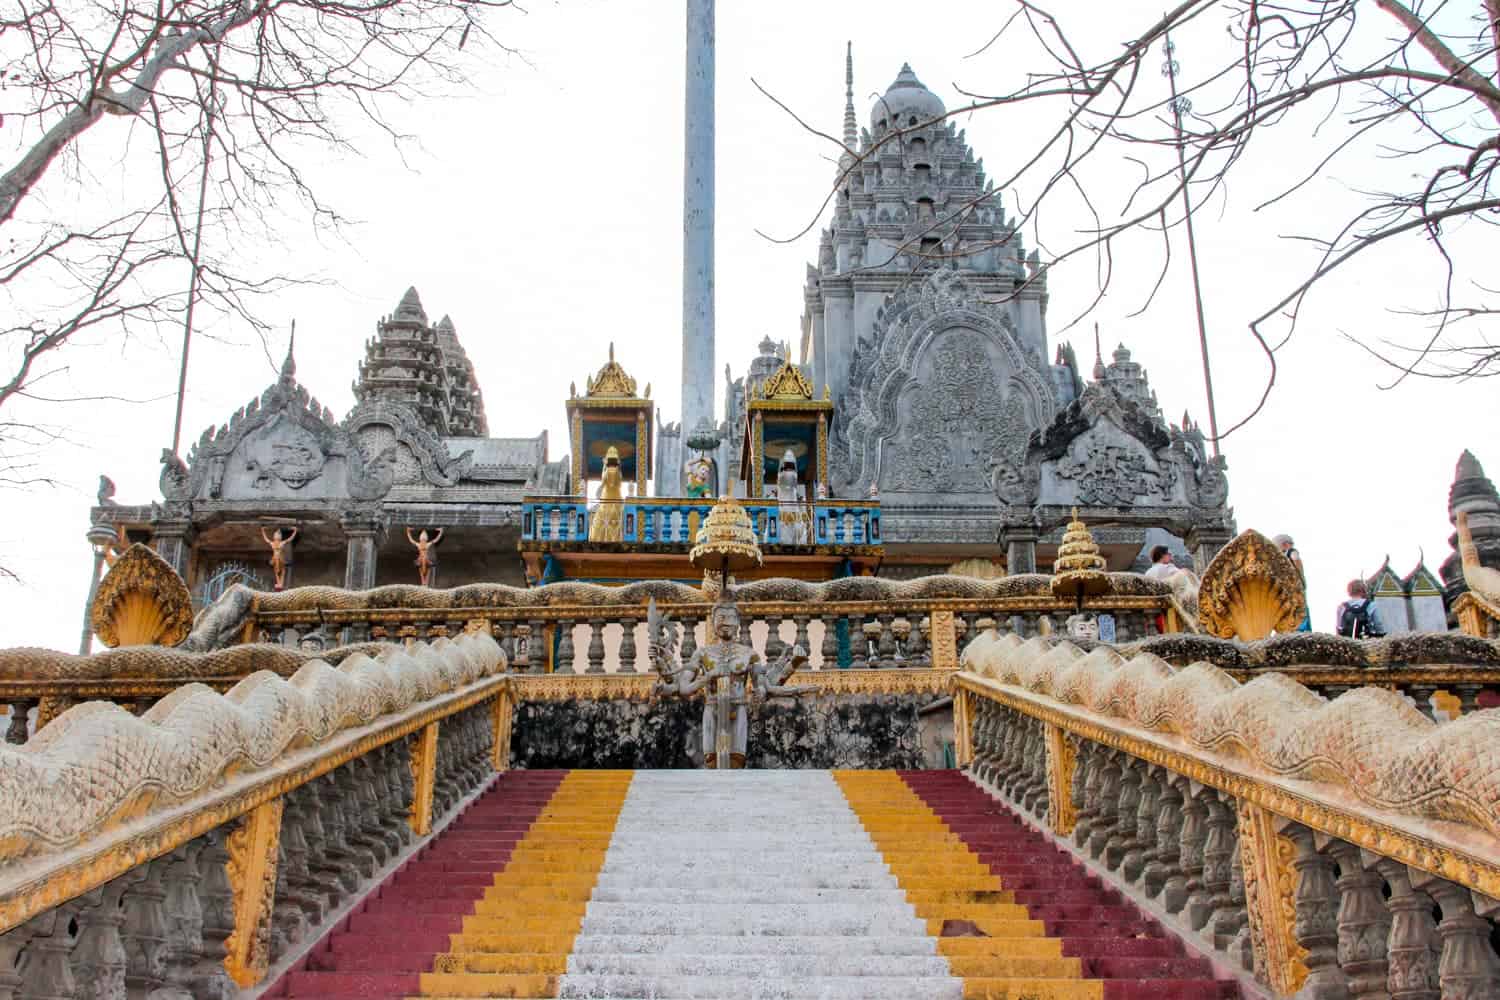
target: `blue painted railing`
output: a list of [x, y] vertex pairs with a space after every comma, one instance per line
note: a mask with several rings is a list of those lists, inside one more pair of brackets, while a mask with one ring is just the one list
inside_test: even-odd
[[[658, 498], [634, 498], [621, 501], [624, 543], [646, 545], [694, 544], [692, 526], [704, 524], [713, 506], [713, 500]], [[879, 504], [868, 501], [829, 501], [817, 501], [811, 508], [812, 537], [804, 544], [819, 545], [881, 545]], [[523, 499], [521, 540], [535, 542], [580, 542], [588, 540], [591, 506], [580, 497], [530, 497]], [[742, 504], [751, 519], [756, 534], [762, 545], [789, 544], [782, 529], [779, 506], [772, 500], [742, 500]]]

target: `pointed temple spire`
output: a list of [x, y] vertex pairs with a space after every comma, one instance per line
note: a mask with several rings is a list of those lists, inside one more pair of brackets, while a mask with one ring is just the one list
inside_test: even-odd
[[853, 100], [853, 77], [852, 40], [846, 43], [846, 102], [843, 126], [843, 143], [850, 153], [857, 151], [858, 135], [857, 120]]
[[292, 320], [287, 352], [280, 370], [280, 379], [284, 382], [290, 382], [295, 381], [296, 366], [294, 356], [295, 334], [295, 320]]

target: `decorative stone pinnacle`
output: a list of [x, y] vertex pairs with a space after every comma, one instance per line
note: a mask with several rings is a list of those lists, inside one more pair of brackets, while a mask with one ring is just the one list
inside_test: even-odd
[[1106, 563], [1088, 528], [1078, 517], [1078, 509], [1074, 507], [1054, 564], [1054, 574], [1050, 585], [1054, 595], [1075, 597], [1080, 601], [1086, 596], [1102, 593], [1110, 587], [1105, 571]]
[[586, 384], [586, 394], [590, 397], [632, 398], [636, 396], [637, 381], [630, 376], [615, 359], [613, 342], [609, 344], [608, 360], [595, 376], [589, 378]]

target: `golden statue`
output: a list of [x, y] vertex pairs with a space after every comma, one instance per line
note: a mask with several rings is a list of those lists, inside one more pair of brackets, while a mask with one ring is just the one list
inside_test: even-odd
[[599, 501], [590, 517], [589, 542], [623, 542], [623, 485], [619, 454], [616, 447], [610, 446], [605, 455]]
[[273, 573], [275, 591], [284, 590], [286, 573], [290, 564], [288, 548], [298, 535], [299, 531], [296, 527], [292, 528], [289, 535], [285, 535], [280, 527], [276, 528], [273, 533], [268, 535], [266, 530], [263, 526], [260, 531], [263, 539], [271, 549], [270, 563]]
[[442, 539], [444, 529], [440, 528], [436, 530], [436, 535], [430, 537], [426, 529], [422, 530], [419, 535], [414, 537], [411, 527], [407, 527], [405, 531], [407, 539], [417, 550], [417, 557], [415, 563], [418, 569], [420, 586], [428, 587], [437, 562], [430, 550]]

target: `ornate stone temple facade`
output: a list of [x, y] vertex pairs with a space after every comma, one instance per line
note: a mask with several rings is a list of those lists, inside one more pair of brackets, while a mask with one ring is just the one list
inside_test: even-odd
[[[941, 118], [944, 104], [905, 66], [859, 128], [850, 95], [845, 105], [845, 155], [832, 215], [806, 279], [801, 337], [782, 343], [767, 337], [741, 377], [726, 365], [722, 423], [688, 428], [656, 419], [646, 372], [630, 357], [578, 375], [586, 391], [557, 394], [569, 424], [568, 456], [550, 456], [547, 436], [492, 437], [475, 371], [448, 316], [432, 323], [415, 289], [409, 289], [367, 342], [352, 387], [357, 405], [340, 419], [299, 384], [290, 352], [278, 382], [200, 438], [185, 459], [165, 456], [158, 503], [125, 507], [106, 497], [93, 512], [90, 537], [152, 542], [204, 602], [235, 581], [271, 588], [270, 541], [280, 528], [283, 585], [333, 584], [354, 588], [426, 580], [438, 588], [481, 581], [693, 579], [685, 554], [713, 496], [732, 487], [745, 501], [767, 556], [764, 573], [810, 580], [868, 574], [904, 578], [949, 571], [1023, 573], [1049, 569], [1073, 507], [1091, 525], [1109, 570], [1142, 569], [1150, 546], [1165, 543], [1199, 570], [1234, 533], [1223, 459], [1212, 458], [1191, 419], [1169, 425], [1142, 369], [1123, 345], [1082, 373], [1071, 345], [1047, 342], [1047, 277], [1026, 247], [961, 129]], [[603, 506], [590, 488], [612, 451], [624, 476]], [[608, 514], [609, 532], [589, 528], [599, 514]]]
[[[1095, 531], [1114, 570], [1143, 565], [1143, 550], [1164, 542], [1200, 568], [1234, 533], [1223, 460], [1209, 457], [1204, 437], [1186, 416], [1176, 427], [1166, 423], [1142, 368], [1122, 345], [1108, 363], [1098, 357], [1088, 384], [1081, 377], [1071, 346], [1059, 345], [1050, 360], [1046, 326], [1047, 282], [961, 129], [941, 119], [946, 107], [906, 65], [870, 110], [866, 127], [858, 128], [850, 62], [843, 139], [852, 152], [841, 160], [832, 218], [807, 273], [799, 354], [802, 374], [835, 402], [826, 490], [833, 497], [879, 496], [886, 551], [882, 575], [929, 573], [974, 556], [999, 559], [1013, 574], [1049, 566], [1071, 507], [1078, 506]], [[738, 470], [748, 404], [778, 367], [777, 346], [768, 337], [746, 375], [727, 384], [722, 466]]]
[[297, 530], [286, 550], [288, 586], [322, 584], [362, 589], [381, 583], [418, 582], [417, 552], [404, 530], [442, 529], [441, 543], [428, 552], [436, 565], [429, 582], [524, 581], [516, 552], [521, 526], [521, 497], [529, 491], [564, 493], [568, 482], [567, 463], [549, 460], [546, 432], [527, 438], [488, 438], [482, 397], [451, 320], [430, 324], [415, 290], [407, 290], [393, 314], [379, 322], [354, 382], [355, 407], [340, 420], [300, 385], [290, 348], [277, 381], [218, 426], [206, 429], [184, 459], [164, 453], [160, 502], [122, 506], [106, 495], [92, 512], [92, 525], [123, 542], [148, 540], [187, 581], [199, 603], [209, 603], [235, 581], [270, 590], [273, 581], [263, 529]]

